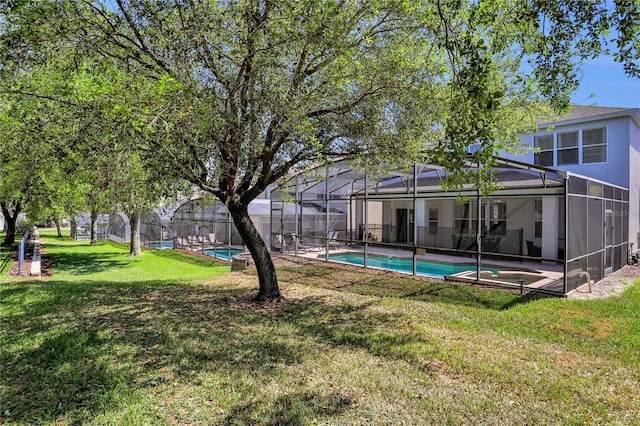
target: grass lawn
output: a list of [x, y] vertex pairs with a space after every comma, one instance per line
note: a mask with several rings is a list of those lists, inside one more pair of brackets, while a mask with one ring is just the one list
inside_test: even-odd
[[228, 266], [171, 251], [146, 251], [139, 258], [128, 258], [126, 245], [102, 242], [97, 247], [43, 233], [43, 243], [54, 268], [52, 278], [28, 280], [11, 277], [4, 271], [0, 278], [0, 421], [11, 424], [264, 424], [496, 424], [640, 424], [640, 279], [619, 298], [582, 301], [521, 297], [500, 291], [475, 288], [321, 265], [279, 267], [279, 275], [286, 302], [279, 305], [253, 305], [246, 295], [257, 287], [256, 273], [229, 273]]

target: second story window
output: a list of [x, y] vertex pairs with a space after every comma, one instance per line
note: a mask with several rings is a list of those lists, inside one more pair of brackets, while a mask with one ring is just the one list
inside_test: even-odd
[[558, 154], [558, 165], [574, 164], [578, 164], [579, 159], [578, 150], [578, 131], [573, 132], [563, 133], [557, 134]]
[[584, 163], [607, 162], [606, 128], [596, 128], [596, 129], [583, 130], [583, 138], [582, 161]]
[[540, 150], [534, 154], [534, 164], [542, 166], [554, 166], [554, 138], [552, 134], [548, 134], [550, 135], [534, 136], [534, 147]]

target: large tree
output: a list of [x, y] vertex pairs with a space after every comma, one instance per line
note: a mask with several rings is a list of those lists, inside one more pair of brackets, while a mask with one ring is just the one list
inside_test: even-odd
[[[318, 0], [289, 1], [255, 0], [218, 1], [164, 0], [60, 0], [48, 2], [38, 18], [68, 42], [99, 55], [116, 60], [157, 89], [156, 105], [131, 106], [131, 113], [148, 121], [146, 151], [163, 157], [172, 167], [170, 171], [219, 198], [228, 207], [238, 230], [256, 262], [260, 285], [258, 300], [272, 300], [281, 298], [270, 253], [248, 216], [247, 205], [267, 187], [288, 174], [291, 168], [334, 156], [356, 159], [360, 165], [413, 161], [419, 153], [450, 168], [448, 186], [473, 178], [480, 189], [491, 190], [491, 154], [517, 145], [517, 134], [534, 122], [539, 102], [546, 100], [556, 109], [567, 109], [569, 92], [576, 88], [579, 60], [600, 53], [611, 30], [616, 41], [618, 57], [631, 73], [637, 73], [639, 12], [637, 0], [618, 0], [609, 5], [588, 0], [513, 0], [481, 1], [441, 0], [408, 2], [396, 0], [354, 1]], [[485, 164], [485, 174], [467, 175], [462, 161], [470, 144], [476, 144], [476, 160]], [[30, 2], [14, 2], [25, 17]], [[39, 38], [28, 30], [17, 38]]]
[[398, 159], [411, 158], [442, 118], [440, 106], [430, 97], [442, 97], [446, 71], [441, 50], [430, 57], [421, 54], [434, 40], [433, 29], [416, 31], [421, 23], [412, 19], [403, 6], [390, 2], [341, 4], [334, 2], [281, 2], [199, 3], [165, 2], [159, 8], [157, 2], [118, 2], [117, 8], [101, 7], [94, 2], [78, 2], [74, 15], [87, 35], [100, 34], [101, 42], [93, 45], [106, 55], [119, 58], [128, 66], [137, 68], [164, 89], [166, 101], [150, 111], [149, 125], [154, 129], [148, 136], [152, 153], [166, 159], [175, 173], [215, 196], [226, 205], [242, 238], [252, 254], [259, 272], [259, 301], [281, 298], [269, 251], [248, 215], [248, 204], [270, 185], [286, 175], [293, 166], [329, 157], [367, 154], [373, 158], [393, 152]]

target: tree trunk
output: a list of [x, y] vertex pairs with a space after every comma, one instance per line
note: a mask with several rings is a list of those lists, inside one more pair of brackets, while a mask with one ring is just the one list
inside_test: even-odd
[[257, 270], [259, 281], [259, 292], [255, 299], [257, 301], [278, 301], [282, 300], [275, 269], [271, 256], [265, 243], [250, 218], [246, 205], [231, 201], [227, 207], [234, 221], [236, 227], [242, 239], [252, 256]]
[[91, 219], [90, 244], [92, 245], [97, 244], [97, 224], [98, 212], [92, 210], [91, 213]]
[[0, 203], [3, 215], [5, 219], [5, 228], [6, 234], [5, 239], [1, 245], [4, 246], [12, 246], [15, 242], [16, 228], [16, 224], [18, 216], [21, 210], [20, 204], [18, 203], [13, 210], [13, 216], [8, 206], [4, 203]]
[[57, 231], [57, 235], [60, 239], [62, 236], [60, 221], [57, 217], [55, 217], [53, 218]]
[[131, 229], [130, 236], [130, 256], [137, 256], [141, 254], [140, 228], [141, 214], [141, 210], [136, 210], [128, 215]]
[[73, 214], [70, 220], [70, 235], [72, 239], [76, 240], [77, 236], [77, 222]]

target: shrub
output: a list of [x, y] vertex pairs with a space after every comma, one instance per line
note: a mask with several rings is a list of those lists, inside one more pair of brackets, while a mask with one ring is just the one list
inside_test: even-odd
[[25, 220], [21, 220], [16, 223], [16, 234], [24, 235], [26, 233], [31, 229], [32, 225], [31, 223]]

